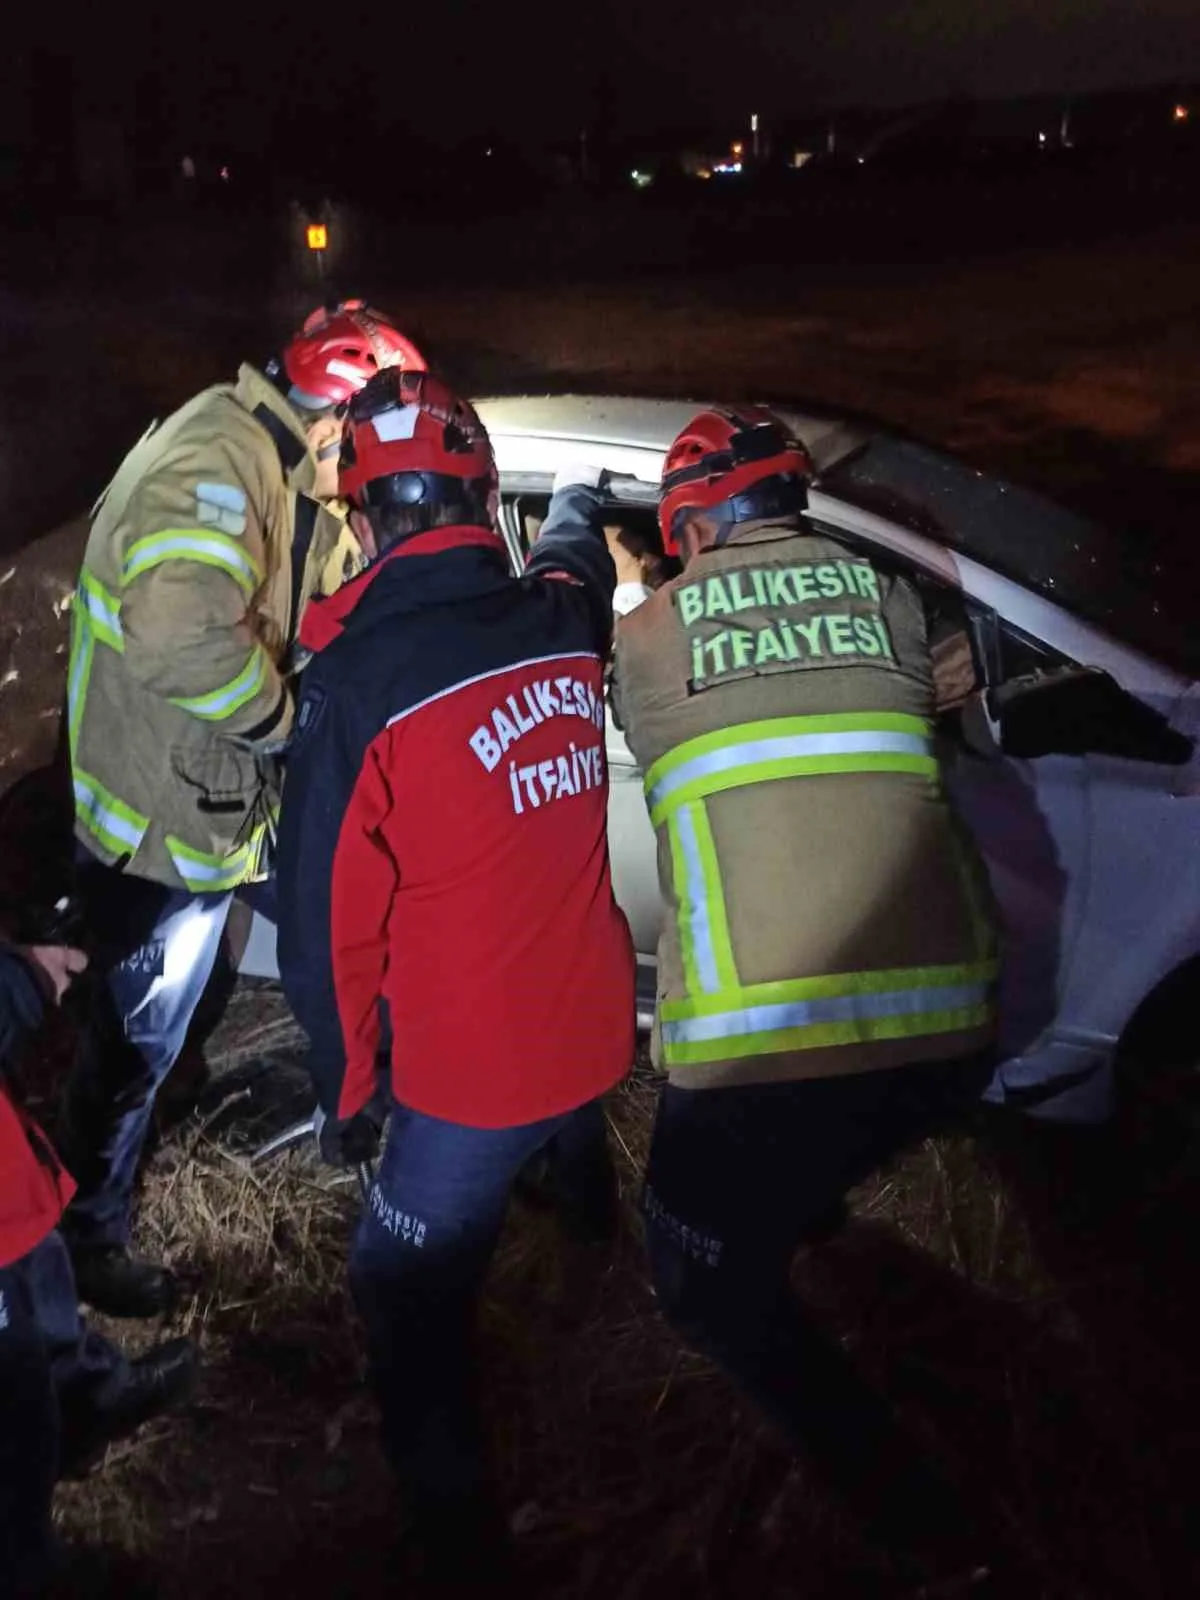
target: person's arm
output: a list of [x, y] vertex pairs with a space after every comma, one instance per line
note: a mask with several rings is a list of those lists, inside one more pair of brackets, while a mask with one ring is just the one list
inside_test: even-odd
[[551, 503], [526, 566], [525, 577], [562, 580], [581, 588], [592, 623], [597, 653], [606, 658], [611, 645], [613, 626], [612, 600], [617, 576], [604, 531], [603, 469], [582, 466], [565, 468], [556, 476]]
[[333, 864], [330, 928], [330, 959], [341, 1037], [341, 1083], [318, 1086], [323, 1104], [333, 1108], [340, 1122], [352, 1118], [370, 1103], [377, 1090], [377, 1059], [381, 1037], [380, 1005], [388, 959], [388, 926], [400, 876], [384, 832], [393, 803], [386, 770], [402, 735], [394, 728], [369, 747], [339, 833]]
[[5, 1066], [24, 1038], [35, 1030], [42, 1020], [46, 999], [59, 1002], [75, 975], [88, 964], [84, 953], [69, 946], [38, 946], [0, 945], [0, 1071]]
[[227, 460], [219, 458], [201, 482], [166, 468], [143, 486], [129, 511], [122, 577], [121, 621], [126, 666], [140, 684], [225, 735], [252, 744], [276, 744], [287, 737], [292, 717], [291, 696], [272, 657], [258, 635], [253, 616], [252, 601], [267, 579], [263, 515], [255, 496]]

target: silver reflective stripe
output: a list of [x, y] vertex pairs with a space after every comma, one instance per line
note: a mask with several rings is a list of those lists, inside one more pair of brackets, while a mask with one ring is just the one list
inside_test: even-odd
[[80, 594], [87, 611], [99, 626], [110, 631], [118, 637], [122, 637], [122, 628], [117, 608], [84, 582], [80, 586]]
[[684, 806], [672, 817], [672, 824], [677, 829], [681, 852], [686, 869], [686, 882], [680, 888], [686, 900], [683, 910], [688, 919], [697, 974], [702, 992], [717, 993], [720, 985], [713, 942], [703, 867], [691, 808]]
[[783, 735], [731, 745], [698, 755], [676, 767], [653, 786], [647, 797], [652, 809], [656, 809], [673, 793], [692, 781], [745, 767], [798, 758], [866, 754], [897, 754], [932, 758], [933, 748], [931, 739], [912, 734], [882, 730]]
[[242, 573], [252, 584], [258, 583], [258, 576], [250, 559], [233, 545], [230, 539], [207, 539], [200, 535], [193, 536], [172, 534], [152, 538], [142, 542], [142, 549], [136, 549], [127, 563], [124, 572], [124, 582], [129, 583], [143, 571], [165, 560], [180, 557], [207, 557], [228, 568]]
[[759, 1005], [712, 1015], [662, 1022], [662, 1036], [665, 1043], [694, 1043], [827, 1024], [964, 1009], [987, 1002], [992, 988], [986, 980], [966, 983], [878, 993], [864, 993], [777, 1004]]
[[136, 851], [145, 835], [145, 829], [122, 817], [105, 805], [87, 784], [76, 777], [73, 784], [75, 797], [80, 809], [84, 812], [109, 834]]
[[81, 695], [94, 649], [92, 638], [85, 619], [77, 618], [78, 635], [69, 673], [67, 690], [68, 708], [68, 726], [73, 741], [77, 731], [82, 709]]
[[181, 878], [188, 882], [206, 882], [223, 881], [231, 876], [235, 876], [245, 870], [245, 862], [237, 855], [221, 865], [209, 865], [170, 851], [171, 858]]

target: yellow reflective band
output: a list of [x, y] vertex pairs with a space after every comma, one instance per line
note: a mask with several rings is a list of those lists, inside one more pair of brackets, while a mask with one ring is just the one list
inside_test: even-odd
[[73, 772], [73, 782], [76, 816], [80, 823], [109, 852], [117, 856], [136, 853], [149, 827], [149, 820], [116, 797], [95, 779], [76, 767]]
[[262, 581], [262, 572], [237, 539], [212, 529], [168, 530], [138, 539], [127, 552], [123, 573], [123, 584], [127, 585], [147, 570], [169, 560], [188, 560], [226, 570], [247, 594], [252, 594]]
[[257, 836], [223, 857], [198, 850], [173, 836], [166, 835], [166, 845], [173, 864], [183, 882], [192, 892], [221, 892], [237, 887], [252, 876], [257, 867], [261, 841]]
[[668, 818], [668, 837], [672, 858], [673, 882], [678, 909], [677, 922], [685, 984], [690, 995], [717, 988], [714, 970], [702, 971], [696, 955], [694, 932], [693, 899], [697, 898], [702, 906], [702, 883], [697, 896], [679, 825], [682, 812]]
[[206, 694], [192, 697], [171, 697], [171, 704], [205, 720], [225, 720], [257, 695], [265, 682], [267, 659], [262, 646], [256, 645], [241, 672], [227, 684]]
[[85, 569], [80, 572], [79, 585], [74, 598], [76, 607], [82, 608], [96, 637], [119, 653], [124, 652], [124, 641], [120, 618], [120, 601], [105, 588], [94, 576]]
[[746, 986], [664, 1002], [660, 1017], [665, 1060], [674, 1063], [700, 1062], [832, 1045], [909, 1037], [981, 1026], [990, 1021], [997, 963], [991, 960], [979, 963], [863, 972]]
[[936, 778], [938, 771], [929, 724], [922, 718], [890, 713], [859, 713], [843, 715], [787, 718], [743, 724], [692, 740], [675, 748], [651, 767], [644, 781], [652, 822], [657, 826], [670, 811], [693, 800], [742, 785], [781, 778], [851, 772], [901, 772]]
[[690, 993], [717, 993], [738, 984], [721, 878], [709, 821], [703, 802], [698, 801], [674, 811], [668, 821], [676, 894], [679, 908], [678, 923], [687, 986]]
[[872, 1043], [907, 1038], [917, 1039], [948, 1033], [977, 1031], [990, 1026], [995, 1018], [992, 1004], [982, 1003], [950, 1010], [878, 1018], [870, 1021], [851, 1020], [732, 1035], [725, 1038], [693, 1041], [663, 1034], [662, 1059], [667, 1067], [683, 1067], [771, 1054]]
[[76, 595], [72, 610], [72, 624], [67, 686], [68, 730], [69, 748], [73, 761], [85, 703], [95, 645], [94, 637], [87, 614], [79, 603]]

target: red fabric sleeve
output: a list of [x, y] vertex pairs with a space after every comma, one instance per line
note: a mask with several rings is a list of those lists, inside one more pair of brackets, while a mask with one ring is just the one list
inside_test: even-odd
[[345, 1070], [338, 1107], [339, 1118], [351, 1117], [367, 1104], [376, 1088], [376, 1058], [380, 1040], [379, 1007], [388, 960], [388, 921], [399, 878], [398, 869], [381, 828], [393, 802], [384, 764], [391, 740], [387, 731], [367, 749], [363, 767], [347, 808], [334, 856], [331, 917], [331, 959], [340, 1026], [345, 1050]]

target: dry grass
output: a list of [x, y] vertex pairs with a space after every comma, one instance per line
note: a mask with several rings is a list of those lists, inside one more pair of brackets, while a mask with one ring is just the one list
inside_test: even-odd
[[[1180, 1594], [1170, 1522], [1180, 1503], [1157, 1500], [1179, 1444], [1166, 1417], [1187, 1400], [1183, 1346], [1163, 1333], [1140, 1270], [1096, 1234], [1062, 1265], [1038, 1238], [1037, 1205], [1016, 1206], [1005, 1144], [963, 1137], [927, 1143], [856, 1195], [852, 1227], [798, 1264], [798, 1285], [824, 1322], [891, 1391], [930, 1446], [957, 1461], [1033, 1575], [1020, 1584], [1021, 1598]], [[501, 1491], [519, 1529], [528, 1594], [630, 1600], [646, 1596], [845, 1596], [893, 1592], [859, 1535], [719, 1373], [680, 1347], [657, 1316], [640, 1261], [635, 1206], [657, 1089], [641, 1066], [608, 1105], [626, 1227], [612, 1252], [583, 1250], [564, 1241], [552, 1216], [515, 1205], [486, 1294], [481, 1351], [492, 1445]], [[342, 1266], [359, 1202], [351, 1180], [320, 1168], [307, 1151], [252, 1169], [210, 1109], [165, 1139], [147, 1173], [140, 1244], [176, 1264], [192, 1291], [176, 1325], [202, 1340], [206, 1377], [190, 1409], [113, 1451], [104, 1471], [59, 1493], [61, 1526], [74, 1539], [130, 1551], [177, 1596], [258, 1595], [268, 1589], [372, 1595], [388, 1580], [389, 1544], [401, 1520], [376, 1443]], [[264, 1046], [283, 1054], [297, 1039], [271, 991], [241, 990], [211, 1051], [224, 1074]], [[1146, 1471], [1151, 1440], [1158, 1470]]]

